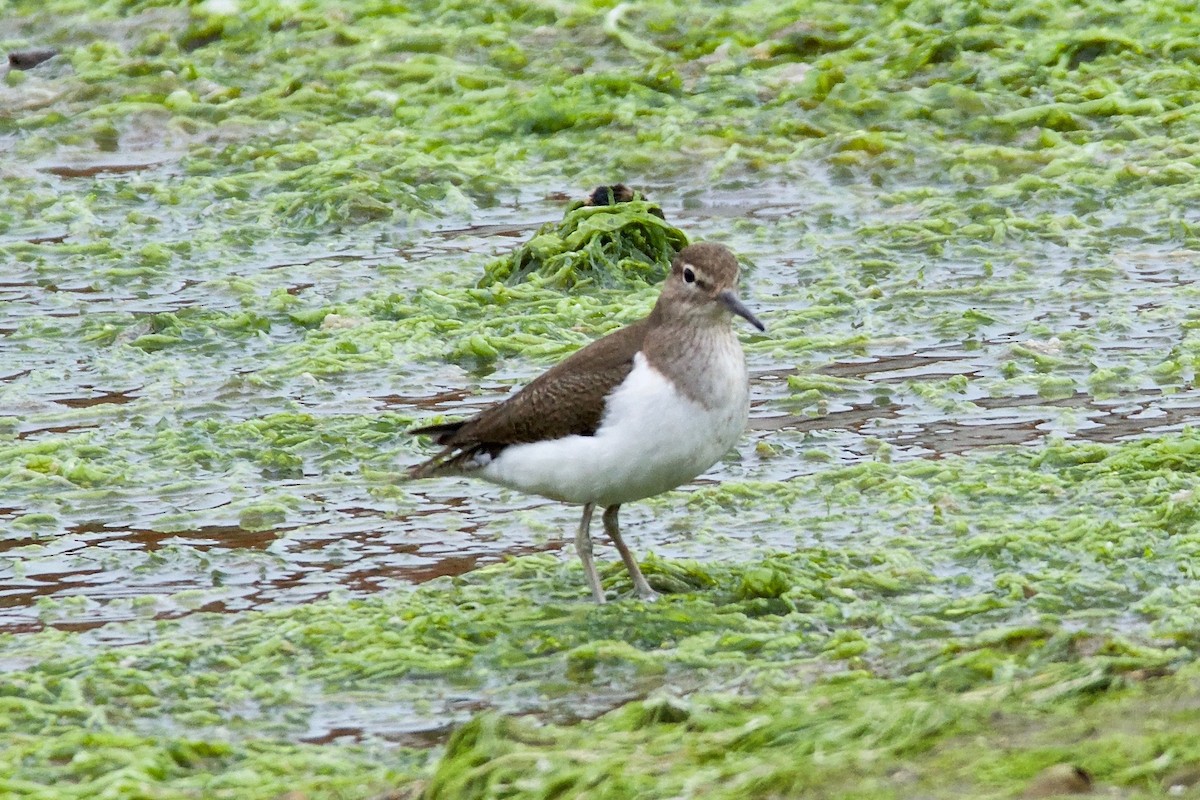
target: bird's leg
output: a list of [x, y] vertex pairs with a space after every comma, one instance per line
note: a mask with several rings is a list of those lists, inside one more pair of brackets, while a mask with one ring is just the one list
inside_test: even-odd
[[638, 596], [646, 600], [652, 600], [658, 597], [657, 593], [649, 586], [631, 552], [622, 540], [619, 530], [618, 517], [619, 505], [613, 505], [606, 508], [603, 515], [603, 521], [606, 533], [616, 546], [627, 569], [633, 581], [634, 587]]
[[593, 560], [593, 548], [589, 528], [595, 505], [590, 503], [584, 506], [582, 518], [577, 532], [576, 541], [577, 554], [581, 561], [585, 572], [585, 576], [590, 587], [595, 601], [599, 604], [605, 604], [605, 596]]

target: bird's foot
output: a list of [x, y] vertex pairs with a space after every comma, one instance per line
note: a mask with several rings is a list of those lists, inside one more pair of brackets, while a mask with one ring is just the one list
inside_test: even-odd
[[642, 600], [648, 602], [653, 602], [659, 599], [660, 595], [650, 586], [641, 572], [637, 567], [636, 562], [633, 562], [633, 568], [631, 571], [635, 595]]
[[661, 595], [649, 587], [647, 585], [644, 590], [637, 590], [636, 594], [638, 598], [645, 602], [654, 602], [660, 599]]

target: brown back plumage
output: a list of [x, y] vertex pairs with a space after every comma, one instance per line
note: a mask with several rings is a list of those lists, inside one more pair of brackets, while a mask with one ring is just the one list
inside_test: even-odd
[[507, 445], [555, 439], [571, 435], [592, 435], [598, 428], [604, 412], [605, 398], [632, 371], [634, 355], [642, 348], [649, 320], [641, 320], [587, 345], [534, 380], [511, 397], [460, 422], [439, 424], [415, 429], [409, 433], [431, 435], [444, 449], [429, 460], [410, 469], [409, 474], [413, 478], [428, 477], [444, 470], [453, 472], [478, 454], [485, 452], [494, 456]]
[[[740, 350], [728, 326], [731, 313], [740, 314], [761, 330], [763, 326], [736, 296], [738, 262], [728, 248], [716, 243], [697, 243], [684, 248], [676, 256], [660, 297], [650, 315], [581, 349], [539, 377], [511, 397], [463, 421], [416, 428], [410, 433], [430, 435], [444, 448], [431, 459], [408, 470], [414, 479], [464, 469], [479, 454], [495, 457], [508, 445], [551, 440], [571, 435], [594, 435], [605, 413], [605, 398], [632, 372], [635, 354], [644, 350], [651, 364], [674, 382], [680, 391], [698, 403], [709, 403], [715, 395], [713, 371], [705, 368], [704, 358], [735, 349], [740, 360]], [[696, 346], [704, 338], [706, 346]]]

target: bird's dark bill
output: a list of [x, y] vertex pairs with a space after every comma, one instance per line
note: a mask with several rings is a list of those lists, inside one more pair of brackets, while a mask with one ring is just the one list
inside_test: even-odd
[[719, 298], [730, 311], [744, 318], [760, 331], [765, 331], [765, 326], [748, 307], [744, 305], [738, 296], [731, 291], [720, 292]]

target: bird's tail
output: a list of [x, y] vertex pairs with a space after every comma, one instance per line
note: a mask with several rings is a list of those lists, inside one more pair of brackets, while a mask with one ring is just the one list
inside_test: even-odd
[[419, 427], [408, 431], [408, 435], [428, 435], [433, 437], [438, 444], [447, 444], [449, 439], [460, 430], [465, 421], [455, 421], [457, 422], [442, 423]]
[[419, 479], [437, 475], [444, 467], [448, 467], [447, 461], [451, 459], [459, 448], [448, 443], [462, 426], [463, 421], [443, 423], [420, 427], [407, 431], [411, 435], [425, 435], [432, 436], [437, 444], [444, 445], [443, 449], [426, 461], [408, 468], [407, 473], [409, 479]]

